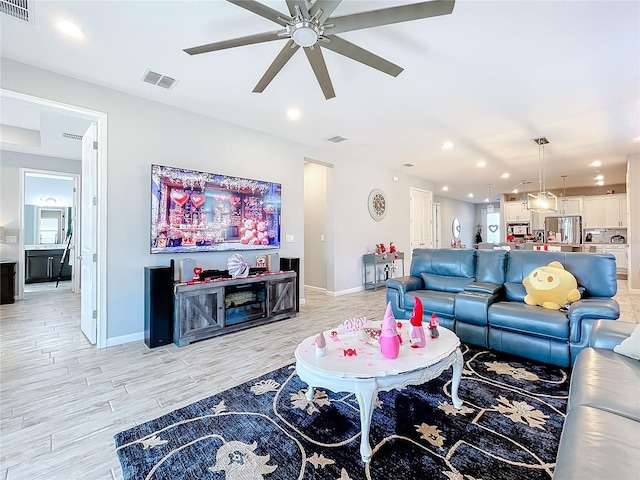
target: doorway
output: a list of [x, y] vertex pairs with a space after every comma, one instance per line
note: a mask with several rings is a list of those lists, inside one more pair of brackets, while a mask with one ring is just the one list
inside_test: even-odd
[[330, 292], [334, 290], [332, 252], [333, 236], [331, 228], [332, 222], [332, 205], [330, 201], [333, 175], [333, 169], [332, 165], [305, 158], [304, 172], [304, 288], [326, 292]]
[[[97, 140], [94, 144], [98, 152], [93, 158], [93, 163], [88, 170], [93, 172], [90, 179], [96, 193], [86, 200], [86, 205], [92, 205], [91, 209], [82, 208], [79, 213], [80, 219], [89, 214], [95, 216], [95, 228], [91, 231], [92, 239], [95, 243], [95, 252], [86, 259], [94, 263], [95, 281], [85, 282], [79, 290], [79, 296], [92, 299], [95, 308], [85, 320], [85, 312], [81, 316], [82, 330], [89, 340], [100, 348], [107, 346], [107, 309], [106, 284], [107, 250], [106, 246], [107, 230], [107, 206], [106, 201], [107, 183], [107, 115], [104, 113], [0, 88], [0, 96], [5, 99], [37, 109], [41, 112], [59, 112], [89, 121], [95, 125]], [[25, 248], [24, 213], [19, 207], [17, 224], [13, 227], [18, 233], [15, 254], [18, 259], [17, 279], [25, 279], [25, 260], [19, 257]], [[24, 299], [24, 281], [20, 280], [16, 283], [18, 288], [17, 294], [18, 300]], [[76, 187], [79, 197], [78, 204], [88, 195]], [[75, 253], [74, 263], [82, 261]], [[88, 324], [92, 326], [88, 332], [83, 326]], [[24, 189], [20, 198], [23, 203]], [[83, 164], [92, 160], [83, 161]]]
[[19, 278], [20, 288], [24, 290], [25, 295], [33, 292], [70, 290], [75, 293], [79, 293], [79, 273], [74, 269], [76, 246], [74, 232], [78, 231], [79, 223], [78, 210], [80, 174], [63, 172], [20, 168], [20, 210], [22, 214], [22, 223], [21, 228], [24, 248], [20, 251], [20, 258], [24, 260], [24, 275]]

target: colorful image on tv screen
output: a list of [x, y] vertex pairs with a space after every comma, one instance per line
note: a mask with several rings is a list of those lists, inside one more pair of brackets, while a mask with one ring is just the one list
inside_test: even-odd
[[181, 253], [280, 248], [281, 184], [157, 165], [152, 165], [151, 234], [151, 253]]

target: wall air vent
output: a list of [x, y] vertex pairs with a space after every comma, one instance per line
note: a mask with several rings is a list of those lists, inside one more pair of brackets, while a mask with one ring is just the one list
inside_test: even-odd
[[153, 84], [162, 88], [170, 89], [174, 86], [177, 81], [176, 79], [163, 75], [159, 73], [148, 70], [146, 70], [142, 76], [142, 80], [147, 83]]
[[347, 138], [337, 135], [326, 139], [329, 141], [335, 143], [339, 143], [347, 140]]
[[1, 12], [19, 19], [28, 22], [32, 22], [32, 11], [31, 13], [28, 0], [0, 0], [0, 12]]
[[83, 137], [83, 135], [74, 134], [66, 132], [63, 132], [62, 135], [63, 138], [67, 138], [68, 139], [81, 141]]

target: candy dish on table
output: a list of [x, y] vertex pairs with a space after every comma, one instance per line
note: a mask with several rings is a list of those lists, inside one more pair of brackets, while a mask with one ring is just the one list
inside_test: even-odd
[[377, 392], [404, 388], [409, 385], [419, 385], [437, 377], [448, 368], [453, 367], [453, 376], [451, 388], [451, 396], [454, 407], [459, 410], [463, 405], [457, 394], [462, 372], [463, 358], [458, 337], [447, 328], [439, 328], [439, 338], [427, 338], [425, 348], [412, 348], [409, 339], [409, 321], [400, 321], [398, 331], [402, 340], [399, 356], [393, 360], [383, 357], [378, 346], [362, 330], [366, 328], [368, 333], [381, 327], [381, 322], [374, 322], [358, 329], [346, 328], [343, 324], [331, 330], [327, 330], [322, 333], [326, 339], [326, 349], [323, 356], [316, 356], [316, 334], [305, 339], [295, 349], [296, 371], [301, 380], [309, 385], [306, 396], [309, 401], [313, 400], [314, 390], [318, 387], [326, 388], [334, 392], [349, 392], [355, 394], [360, 408], [361, 432], [361, 441], [360, 452], [365, 463], [371, 459], [372, 449], [369, 442], [369, 433], [372, 415], [372, 406], [377, 398]]

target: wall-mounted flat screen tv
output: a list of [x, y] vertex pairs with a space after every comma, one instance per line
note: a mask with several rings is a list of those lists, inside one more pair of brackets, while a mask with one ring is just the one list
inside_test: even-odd
[[152, 165], [151, 196], [151, 253], [183, 253], [240, 250], [271, 249], [280, 247], [281, 185], [282, 184], [157, 165]]

